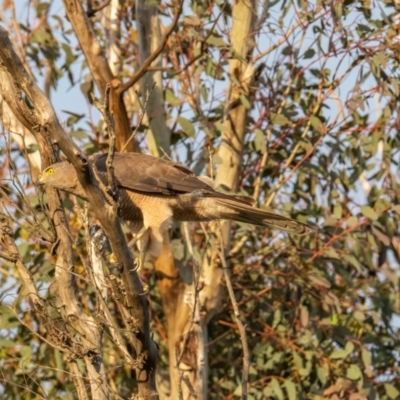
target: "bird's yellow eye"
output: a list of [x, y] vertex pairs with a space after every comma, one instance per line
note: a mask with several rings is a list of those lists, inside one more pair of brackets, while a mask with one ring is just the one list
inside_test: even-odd
[[52, 168], [48, 168], [46, 172], [47, 175], [53, 175], [54, 171], [54, 169]]

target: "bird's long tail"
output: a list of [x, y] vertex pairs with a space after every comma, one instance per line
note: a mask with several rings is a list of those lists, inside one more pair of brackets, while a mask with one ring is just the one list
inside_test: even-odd
[[269, 211], [252, 207], [240, 201], [234, 199], [218, 198], [213, 199], [218, 205], [219, 218], [224, 219], [232, 219], [240, 222], [273, 228], [276, 229], [293, 234], [304, 235], [311, 233], [314, 230], [308, 225], [292, 219], [274, 213]]

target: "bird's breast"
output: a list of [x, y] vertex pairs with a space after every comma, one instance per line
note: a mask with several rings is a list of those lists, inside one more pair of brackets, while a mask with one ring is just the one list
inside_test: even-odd
[[119, 212], [120, 216], [124, 221], [128, 221], [136, 225], [143, 225], [143, 214], [141, 209], [139, 205], [135, 203], [134, 199], [124, 190], [120, 190], [119, 208]]

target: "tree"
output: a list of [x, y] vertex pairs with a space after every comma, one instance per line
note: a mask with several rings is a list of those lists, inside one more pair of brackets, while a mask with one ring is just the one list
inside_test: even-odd
[[[399, 333], [399, 182], [397, 170], [399, 144], [399, 24], [394, 3], [320, 2], [197, 2], [89, 1], [65, 0], [61, 3], [36, 2], [21, 10], [19, 2], [3, 1], [2, 29], [0, 33], [0, 93], [2, 98], [0, 254], [1, 264], [0, 346], [1, 396], [5, 399], [63, 398], [76, 399], [149, 398], [350, 399], [395, 399], [400, 396]], [[113, 151], [113, 145], [119, 151], [144, 151], [158, 157], [170, 157], [213, 179], [220, 190], [252, 196], [257, 203], [319, 227], [315, 235], [298, 238], [241, 224], [185, 224], [173, 227], [158, 260], [148, 259], [143, 272], [132, 271], [133, 259], [117, 217], [112, 184], [99, 186], [96, 174], [85, 161], [90, 153]], [[55, 191], [38, 192], [33, 185], [39, 171], [63, 156], [75, 165], [89, 203]], [[73, 94], [73, 102], [64, 103], [66, 83], [82, 92]]]

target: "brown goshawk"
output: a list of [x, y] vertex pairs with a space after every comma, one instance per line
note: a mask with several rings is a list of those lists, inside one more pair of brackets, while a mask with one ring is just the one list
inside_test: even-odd
[[[273, 228], [293, 234], [304, 235], [311, 232], [312, 228], [305, 224], [269, 211], [256, 208], [251, 205], [251, 198], [225, 194], [217, 191], [204, 180], [194, 175], [192, 171], [178, 163], [138, 153], [115, 153], [113, 164], [116, 183], [119, 189], [119, 215], [137, 237], [137, 245], [141, 254], [141, 264], [146, 253], [155, 256], [159, 255], [162, 247], [163, 235], [171, 226], [173, 221], [196, 221], [233, 220], [250, 224]], [[41, 173], [36, 184], [48, 186], [68, 192], [85, 200], [85, 192], [80, 184], [75, 169], [71, 163], [64, 161], [50, 166]], [[107, 174], [106, 165], [107, 153], [90, 157], [90, 161], [98, 176], [105, 185], [107, 181]]]

